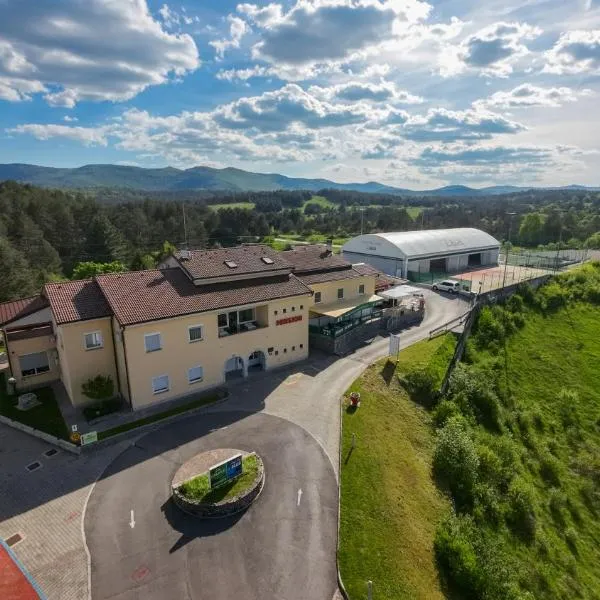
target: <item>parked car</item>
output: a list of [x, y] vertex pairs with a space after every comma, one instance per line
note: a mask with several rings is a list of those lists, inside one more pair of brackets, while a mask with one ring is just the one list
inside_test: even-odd
[[432, 289], [436, 291], [443, 291], [457, 294], [460, 290], [460, 282], [451, 280], [444, 280], [433, 285]]

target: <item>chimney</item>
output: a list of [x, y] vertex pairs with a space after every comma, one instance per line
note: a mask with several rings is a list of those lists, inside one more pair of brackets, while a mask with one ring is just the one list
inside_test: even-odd
[[180, 256], [181, 260], [190, 260], [191, 258], [191, 253], [189, 250], [185, 249], [184, 250], [180, 250]]

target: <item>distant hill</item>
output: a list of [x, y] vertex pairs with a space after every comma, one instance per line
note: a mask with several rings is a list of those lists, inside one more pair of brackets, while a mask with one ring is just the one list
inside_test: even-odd
[[[357, 183], [339, 183], [324, 179], [292, 178], [277, 174], [266, 174], [250, 172], [234, 168], [217, 169], [203, 166], [182, 170], [171, 167], [157, 169], [107, 164], [87, 165], [76, 168], [55, 168], [24, 164], [0, 164], [0, 180], [13, 180], [40, 186], [64, 189], [91, 188], [123, 188], [148, 191], [175, 191], [198, 190], [235, 192], [252, 191], [297, 190], [317, 191], [325, 189], [351, 190], [360, 192], [418, 196], [480, 196], [504, 194], [533, 189], [511, 186], [496, 186], [478, 189], [460, 185], [455, 185], [429, 190], [418, 191], [388, 186], [377, 182]], [[600, 190], [573, 185], [563, 189]]]

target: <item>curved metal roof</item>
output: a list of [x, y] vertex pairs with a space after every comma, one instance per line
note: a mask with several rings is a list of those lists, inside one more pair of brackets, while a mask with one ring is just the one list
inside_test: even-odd
[[499, 248], [500, 243], [490, 235], [480, 230], [473, 228], [456, 228], [448, 229], [368, 234], [356, 237], [348, 241], [342, 248], [342, 252], [350, 252], [394, 258], [413, 258], [462, 253], [494, 248]]

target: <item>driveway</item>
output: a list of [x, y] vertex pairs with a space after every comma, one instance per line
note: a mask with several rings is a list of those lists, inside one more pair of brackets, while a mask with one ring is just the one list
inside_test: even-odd
[[[91, 557], [91, 583], [93, 599], [194, 600], [204, 598], [214, 600], [245, 599], [332, 600], [336, 586], [336, 551], [338, 492], [333, 470], [323, 450], [307, 432], [290, 422], [268, 415], [229, 412], [199, 416], [146, 435], [114, 461], [97, 484], [91, 496], [85, 518], [85, 529]], [[266, 482], [262, 494], [242, 516], [207, 521], [184, 515], [171, 503], [169, 485], [178, 467], [195, 454], [216, 447], [258, 451], [265, 464]]]

